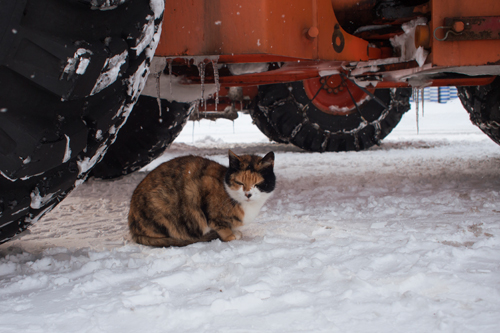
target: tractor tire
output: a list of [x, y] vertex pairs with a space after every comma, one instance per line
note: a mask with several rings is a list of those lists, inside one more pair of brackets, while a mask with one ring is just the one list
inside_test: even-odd
[[93, 167], [104, 155], [128, 117], [143, 88], [149, 72], [149, 66], [159, 40], [164, 5], [163, 0], [113, 0], [109, 1], [81, 0], [7, 0], [2, 2], [0, 19], [0, 58], [0, 158], [0, 243], [5, 242], [24, 230], [52, 209], [74, 188], [85, 181]]
[[170, 145], [180, 133], [184, 127], [193, 109], [189, 103], [170, 102], [164, 99], [161, 100], [161, 112], [160, 112], [157, 99], [153, 97], [142, 95], [134, 107], [134, 109], [127, 122], [120, 130], [120, 134], [115, 142], [108, 150], [105, 156], [95, 167], [92, 171], [91, 175], [96, 178], [107, 179], [112, 179], [129, 174], [145, 166], [162, 154]]
[[290, 143], [288, 138], [282, 136], [270, 123], [268, 118], [264, 112], [258, 107], [254, 107], [249, 110], [254, 124], [258, 127], [260, 131], [272, 141], [277, 143], [286, 144]]
[[462, 103], [462, 104], [469, 114], [471, 122], [478, 127], [496, 143], [500, 145], [500, 77], [496, 77], [492, 83], [482, 86], [475, 86], [457, 87], [459, 97]]
[[[320, 152], [331, 151], [335, 152], [344, 151], [358, 151], [366, 149], [376, 144], [386, 137], [399, 122], [403, 114], [409, 110], [410, 104], [411, 89], [376, 89], [373, 94], [387, 106], [386, 108], [362, 93], [359, 94], [357, 108], [352, 107], [347, 111], [329, 112], [328, 108], [322, 110], [314, 104], [314, 97], [307, 94], [305, 90], [305, 80], [288, 84], [277, 84], [260, 86], [255, 109], [251, 114], [254, 121], [265, 135], [276, 141], [289, 142], [307, 151]], [[329, 94], [325, 92], [327, 100]], [[342, 89], [345, 94], [347, 89]]]

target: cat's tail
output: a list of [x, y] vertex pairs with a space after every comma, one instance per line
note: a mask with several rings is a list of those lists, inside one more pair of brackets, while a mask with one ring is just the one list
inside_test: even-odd
[[189, 245], [194, 243], [201, 242], [209, 242], [219, 238], [218, 234], [213, 230], [208, 233], [202, 236], [201, 238], [193, 240], [181, 240], [173, 238], [163, 237], [165, 238], [156, 238], [142, 235], [132, 234], [132, 239], [137, 243], [149, 246], [160, 247], [181, 247]]

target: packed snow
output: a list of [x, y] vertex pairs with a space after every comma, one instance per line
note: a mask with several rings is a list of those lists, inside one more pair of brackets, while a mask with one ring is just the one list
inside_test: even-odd
[[[500, 148], [470, 123], [459, 101], [446, 104], [426, 103], [417, 134], [415, 109], [410, 110], [399, 125], [381, 145], [362, 152], [334, 153], [308, 153], [292, 146], [271, 143], [252, 124], [248, 115], [242, 115], [233, 123], [226, 120], [189, 123], [169, 150], [146, 169], [118, 180], [106, 181], [91, 179], [74, 191], [55, 209], [31, 228], [31, 233], [0, 246], [0, 332], [9, 332], [372, 332], [500, 332]], [[242, 228], [243, 238], [232, 242], [197, 243], [183, 248], [150, 248], [133, 243], [128, 234], [126, 217], [131, 193], [147, 172], [163, 161], [185, 154], [201, 155], [227, 165], [227, 151], [230, 147], [237, 153], [276, 153], [277, 189], [255, 221]]]

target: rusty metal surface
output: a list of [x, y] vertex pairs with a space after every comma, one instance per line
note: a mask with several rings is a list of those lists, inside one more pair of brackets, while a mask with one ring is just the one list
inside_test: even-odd
[[481, 16], [477, 17], [461, 17], [445, 18], [444, 23], [445, 27], [450, 27], [451, 33], [448, 34], [446, 41], [478, 40], [500, 39], [500, 16]]
[[[441, 41], [433, 37], [431, 43], [432, 51], [430, 59], [435, 66], [477, 66], [496, 63], [500, 62], [500, 40]], [[500, 0], [447, 0], [445, 1], [433, 0], [431, 4], [432, 6], [432, 12], [431, 31], [435, 31], [436, 28], [446, 26], [445, 22], [445, 18], [482, 16], [500, 16]], [[436, 32], [438, 38], [445, 37], [441, 30]]]

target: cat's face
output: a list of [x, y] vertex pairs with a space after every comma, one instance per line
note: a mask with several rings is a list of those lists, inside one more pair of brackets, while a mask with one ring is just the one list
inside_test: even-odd
[[229, 168], [225, 179], [226, 189], [231, 197], [238, 202], [243, 203], [259, 202], [267, 199], [275, 187], [275, 176], [273, 171], [274, 161], [274, 153], [270, 152], [263, 158], [253, 155], [246, 155], [238, 156], [229, 150]]

